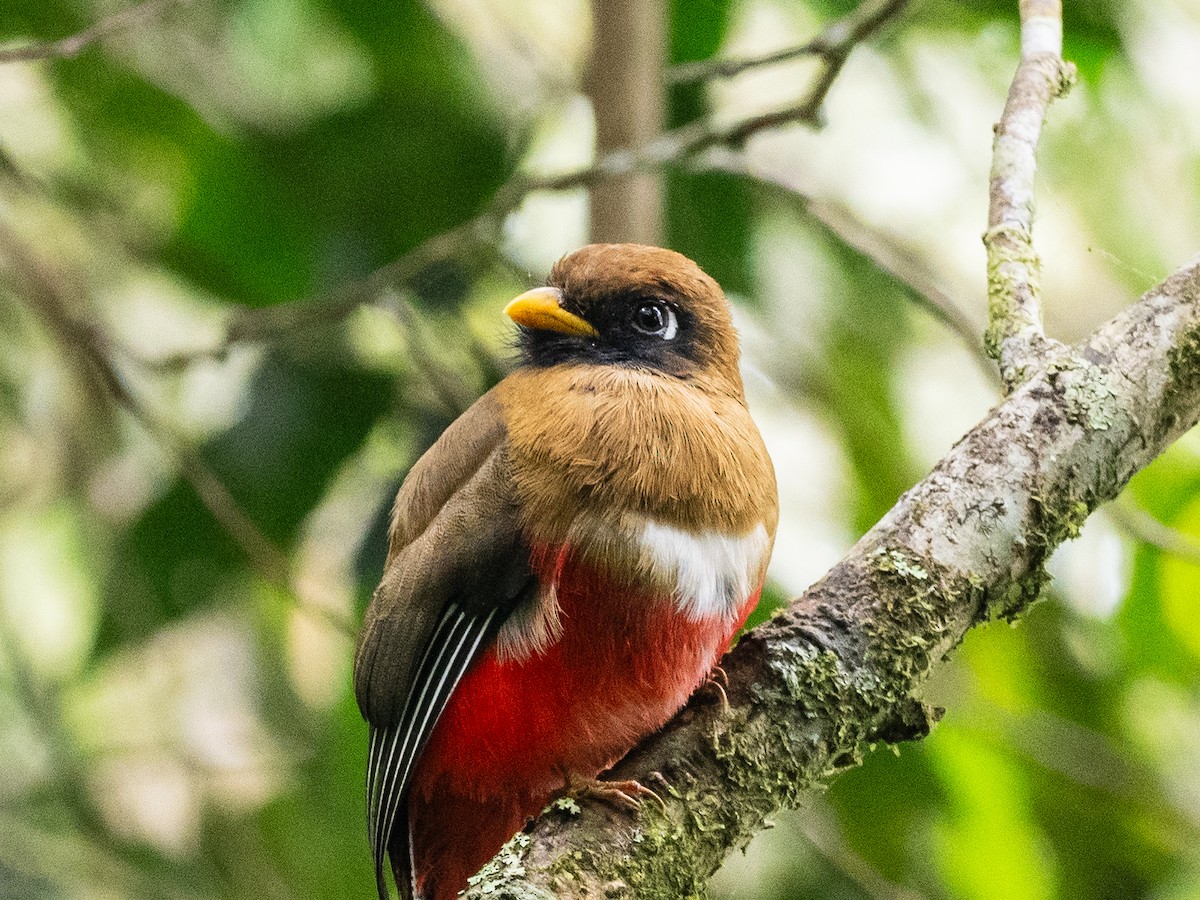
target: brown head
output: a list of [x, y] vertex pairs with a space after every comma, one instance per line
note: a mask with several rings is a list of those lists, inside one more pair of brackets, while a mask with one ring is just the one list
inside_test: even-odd
[[563, 363], [614, 365], [651, 370], [682, 378], [702, 377], [725, 382], [740, 394], [741, 384], [738, 372], [738, 345], [728, 303], [719, 285], [691, 260], [674, 251], [636, 244], [598, 244], [586, 246], [562, 258], [551, 271], [547, 287], [528, 292], [512, 302], [506, 311], [521, 326], [520, 345], [525, 365], [542, 368]]
[[728, 304], [719, 286], [692, 261], [673, 251], [633, 244], [589, 245], [562, 258], [552, 270], [548, 286], [525, 292], [505, 309], [521, 327], [520, 342], [524, 364], [495, 388], [507, 429], [507, 448], [527, 531], [538, 543], [564, 540], [585, 507], [605, 520], [629, 510], [687, 530], [717, 529], [741, 535], [763, 522], [772, 534], [775, 526], [775, 484], [769, 458], [747, 409], [738, 366], [738, 344]]

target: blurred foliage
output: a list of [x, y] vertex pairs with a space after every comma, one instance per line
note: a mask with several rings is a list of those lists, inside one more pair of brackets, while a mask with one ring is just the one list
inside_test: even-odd
[[[498, 306], [542, 274], [527, 269], [587, 216], [582, 196], [529, 198], [495, 233], [469, 234], [396, 278], [372, 279], [365, 302], [346, 306], [343, 291], [486, 208], [533, 156], [587, 156], [589, 135], [576, 115], [587, 14], [578, 4], [317, 0], [183, 0], [161, 5], [73, 58], [0, 65], [0, 769], [0, 898], [337, 898], [372, 894], [362, 796], [365, 732], [350, 690], [351, 631], [381, 570], [389, 503], [407, 467], [507, 364]], [[1140, 542], [1101, 514], [1058, 562], [1056, 587], [1022, 622], [973, 631], [927, 690], [947, 715], [926, 742], [870, 752], [806, 810], [784, 815], [714, 880], [715, 895], [732, 898], [1200, 898], [1200, 549], [1200, 452], [1194, 434], [1136, 479], [1124, 499], [1176, 531], [1172, 552]], [[997, 397], [957, 338], [912, 306], [911, 291], [797, 203], [731, 173], [667, 166], [665, 242], [695, 257], [734, 297], [745, 340], [748, 389], [779, 470], [784, 509], [775, 567], [754, 625], [848, 547]], [[1079, 335], [1173, 268], [1199, 231], [1200, 136], [1193, 85], [1200, 30], [1193, 4], [1067, 3], [1066, 42], [1083, 84], [1051, 113], [1039, 186], [1052, 326]], [[795, 172], [805, 187], [885, 237], [981, 322], [983, 267], [979, 246], [989, 134], [1016, 57], [1015, 2], [926, 0], [856, 53], [829, 98], [826, 130], [764, 136], [748, 155]], [[855, 5], [851, 0], [672, 0], [667, 55], [674, 64], [797, 44]], [[810, 70], [801, 62], [721, 83], [674, 86], [667, 102], [670, 126], [783, 104]], [[57, 40], [123, 8], [113, 0], [0, 0], [0, 44]], [[232, 322], [265, 340], [225, 340]], [[112, 362], [115, 382], [89, 362], [98, 351]]]
[[[666, 174], [666, 245], [697, 260], [703, 259], [705, 268], [728, 292], [752, 299], [751, 237], [752, 191], [742, 180], [722, 174], [671, 170]], [[716, 55], [729, 28], [732, 3], [727, 1], [673, 0], [670, 7], [670, 44], [668, 58], [670, 65], [709, 59]], [[668, 126], [680, 126], [703, 117], [707, 112], [704, 82], [675, 85], [668, 95]]]

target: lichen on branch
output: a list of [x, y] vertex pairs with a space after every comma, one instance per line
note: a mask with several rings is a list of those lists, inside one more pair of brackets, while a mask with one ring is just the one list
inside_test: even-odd
[[989, 188], [988, 226], [982, 238], [987, 251], [988, 327], [984, 345], [1000, 365], [1003, 382], [1012, 391], [1063, 349], [1062, 345], [1045, 337], [1042, 324], [1040, 277], [1040, 260], [1033, 244], [1034, 192], [1037, 147], [1048, 107], [1053, 100], [1064, 95], [1075, 81], [1074, 67], [1062, 60], [1061, 0], [1021, 0], [1021, 59], [1012, 81], [1001, 117], [995, 128]]

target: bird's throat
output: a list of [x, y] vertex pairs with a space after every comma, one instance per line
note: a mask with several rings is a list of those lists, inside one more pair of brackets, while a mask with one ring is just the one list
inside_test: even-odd
[[503, 408], [508, 432], [508, 459], [525, 520], [535, 540], [562, 544], [581, 514], [588, 511], [610, 518], [625, 512], [636, 513], [674, 527], [698, 533], [711, 530], [742, 536], [764, 521], [767, 533], [773, 534], [777, 512], [775, 481], [769, 457], [736, 386], [700, 380], [686, 381], [650, 373], [595, 366], [560, 366], [534, 372], [516, 371], [497, 386], [497, 398]]

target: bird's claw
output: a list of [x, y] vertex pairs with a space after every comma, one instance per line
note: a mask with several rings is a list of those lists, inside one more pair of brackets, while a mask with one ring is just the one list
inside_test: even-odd
[[723, 715], [728, 715], [731, 709], [727, 693], [729, 682], [727, 673], [719, 666], [714, 666], [701, 685], [702, 689], [709, 689], [715, 692], [721, 703]]
[[594, 799], [633, 811], [639, 810], [644, 799], [651, 798], [659, 805], [663, 812], [667, 812], [666, 803], [658, 793], [635, 780], [611, 781], [603, 781], [593, 778], [588, 779], [572, 778], [567, 781], [565, 795], [577, 799]]

